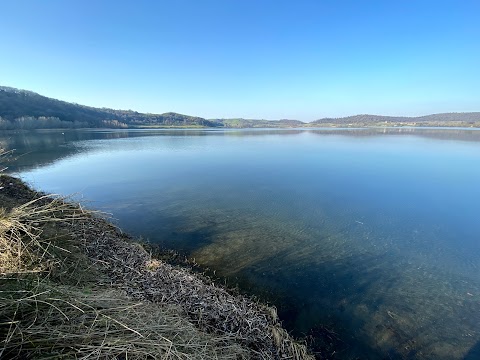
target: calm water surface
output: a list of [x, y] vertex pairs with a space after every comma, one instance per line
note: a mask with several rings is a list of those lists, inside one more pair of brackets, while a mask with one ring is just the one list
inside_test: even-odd
[[480, 131], [456, 129], [350, 129], [341, 130], [203, 130], [38, 132], [0, 135], [0, 142], [4, 147], [17, 149], [18, 159], [10, 164], [10, 170], [41, 190], [63, 194], [74, 194], [90, 201], [89, 206], [111, 212], [124, 229], [167, 247], [184, 252], [219, 275], [277, 305], [286, 326], [296, 335], [334, 333], [331, 358], [480, 359]]

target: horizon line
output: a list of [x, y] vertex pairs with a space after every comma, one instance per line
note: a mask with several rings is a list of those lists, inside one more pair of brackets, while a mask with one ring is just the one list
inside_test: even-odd
[[412, 119], [435, 115], [454, 114], [465, 114], [480, 113], [480, 111], [465, 111], [437, 112], [426, 114], [413, 116], [399, 115], [390, 115], [370, 113], [358, 113], [350, 115], [336, 117], [330, 116], [319, 117], [310, 121], [305, 121], [292, 118], [282, 118], [276, 119], [235, 117], [204, 117], [196, 115], [190, 115], [173, 111], [168, 111], [159, 113], [149, 112], [141, 112], [131, 109], [116, 109], [112, 107], [97, 107], [78, 103], [74, 101], [68, 101], [44, 95], [32, 90], [27, 90], [5, 85], [0, 85], [0, 90], [6, 89], [17, 90], [22, 92], [31, 93], [53, 100], [60, 101], [71, 104], [81, 106], [97, 109], [103, 109], [128, 112], [129, 111], [141, 114], [156, 115], [163, 115], [171, 113], [187, 116], [201, 118], [205, 120], [229, 120], [236, 119], [256, 121], [258, 120], [265, 121], [298, 121], [304, 123], [309, 123], [320, 120], [329, 119], [336, 120], [359, 116], [375, 116], [380, 117], [403, 118]]

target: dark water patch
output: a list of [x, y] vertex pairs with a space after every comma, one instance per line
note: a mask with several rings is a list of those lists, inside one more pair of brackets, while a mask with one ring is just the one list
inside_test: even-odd
[[479, 341], [471, 348], [464, 358], [464, 360], [473, 360], [480, 359], [480, 341]]

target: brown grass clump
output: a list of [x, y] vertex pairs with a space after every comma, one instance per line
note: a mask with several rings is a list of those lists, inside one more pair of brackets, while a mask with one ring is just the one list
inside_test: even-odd
[[68, 203], [62, 197], [42, 196], [8, 210], [0, 206], [0, 274], [6, 274], [24, 272], [35, 272], [44, 270], [48, 267], [53, 266], [52, 261], [60, 261], [51, 254], [54, 249], [68, 251], [56, 245], [54, 239], [41, 237], [45, 225], [57, 222], [74, 221], [85, 218], [86, 212], [81, 208]]
[[162, 307], [148, 303], [133, 302], [116, 290], [101, 290], [86, 294], [70, 288], [47, 289], [25, 292], [17, 291], [0, 293], [0, 313], [5, 314], [12, 314], [12, 318], [3, 318], [0, 327], [0, 333], [4, 340], [0, 349], [0, 358], [33, 358], [118, 359], [249, 359], [248, 352], [237, 344], [228, 336], [212, 336], [200, 331], [192, 324], [179, 315], [179, 310], [173, 307]]

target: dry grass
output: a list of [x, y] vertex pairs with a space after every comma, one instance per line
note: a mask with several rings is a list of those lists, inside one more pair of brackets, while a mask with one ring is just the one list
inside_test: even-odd
[[42, 237], [44, 225], [58, 222], [75, 221], [86, 217], [86, 212], [81, 208], [66, 202], [64, 198], [52, 196], [42, 196], [9, 210], [0, 207], [0, 274], [7, 274], [23, 272], [34, 272], [43, 271], [55, 264], [51, 263], [60, 260], [51, 254], [54, 249], [67, 252], [68, 250], [62, 248], [55, 244], [55, 238], [51, 239]]
[[96, 291], [90, 294], [85, 294], [75, 290], [59, 287], [36, 292], [2, 292], [0, 296], [0, 313], [11, 314], [12, 318], [3, 318], [0, 327], [0, 333], [4, 339], [0, 352], [0, 358], [32, 358], [123, 359], [249, 359], [249, 353], [227, 336], [212, 336], [202, 332], [179, 315], [179, 310], [175, 308], [161, 307], [148, 303], [133, 302], [117, 291]]
[[12, 155], [14, 151], [13, 149], [8, 151], [2, 148], [0, 148], [0, 173], [1, 173], [8, 169], [8, 167], [4, 165], [2, 164], [4, 164], [9, 160], [8, 157]]

